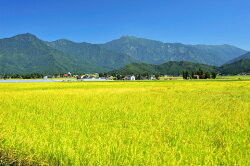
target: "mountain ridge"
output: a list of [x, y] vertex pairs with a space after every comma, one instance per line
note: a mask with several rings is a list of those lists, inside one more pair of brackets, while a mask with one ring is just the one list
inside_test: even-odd
[[[223, 56], [227, 54], [236, 58], [242, 52], [246, 53], [246, 51], [230, 45], [187, 45], [180, 43], [165, 43], [158, 41], [130, 36], [124, 36], [118, 39], [102, 44], [95, 44], [84, 42], [76, 42], [66, 39], [61, 39], [50, 42], [42, 40], [30, 33], [15, 35], [14, 37], [0, 39], [0, 73], [29, 73], [33, 72], [52, 73], [61, 73], [71, 71], [71, 72], [80, 73], [107, 72], [107, 71], [119, 69], [128, 64], [141, 62], [144, 63], [149, 61], [152, 64], [162, 64], [171, 61], [189, 61], [195, 63], [207, 64], [207, 62], [218, 61], [223, 61]], [[116, 49], [112, 48], [108, 48], [111, 42], [111, 47], [117, 45]], [[222, 58], [215, 54], [223, 54]], [[167, 56], [164, 54], [168, 53]], [[134, 53], [139, 55], [132, 54]]]
[[232, 75], [242, 73], [250, 73], [250, 59], [240, 59], [240, 60], [232, 62], [233, 63], [227, 64], [226, 64], [220, 67], [220, 72], [223, 74], [228, 74]]
[[103, 44], [101, 45], [105, 48], [126, 54], [130, 55], [137, 60], [141, 62], [155, 64], [161, 64], [168, 61], [187, 61], [206, 64], [219, 66], [223, 64], [227, 61], [240, 55], [241, 55], [247, 52], [242, 49], [238, 48], [234, 46], [224, 44], [222, 45], [188, 45], [180, 43], [166, 43], [159, 41], [149, 39], [139, 38], [132, 36], [124, 36], [122, 37]]
[[72, 56], [73, 57], [77, 57], [80, 62], [88, 62], [95, 65], [99, 66], [105, 70], [111, 70], [115, 68], [118, 68], [130, 63], [136, 62], [136, 60], [135, 60], [129, 56], [124, 54], [115, 52], [111, 50], [108, 50], [104, 48], [97, 44], [93, 44], [84, 42], [79, 43], [64, 39], [62, 40], [59, 40], [61, 39], [51, 42], [46, 42], [49, 46], [68, 54]]
[[20, 73], [41, 72], [52, 73], [57, 72], [61, 72], [59, 71], [65, 72], [69, 69], [76, 70], [76, 66], [73, 60], [72, 60], [65, 54], [48, 46], [45, 44], [35, 36], [29, 33], [21, 35], [17, 35], [10, 38], [5, 38], [0, 40], [0, 69], [1, 73]]
[[225, 64], [229, 64], [237, 61], [243, 59], [250, 59], [250, 52], [249, 52], [245, 54], [244, 54], [233, 59], [225, 63]]
[[125, 66], [119, 69], [111, 71], [108, 73], [122, 74], [120, 75], [135, 74], [146, 74], [144, 73], [154, 74], [158, 73], [158, 74], [179, 75], [181, 75], [183, 71], [195, 72], [201, 69], [205, 72], [215, 72], [225, 74], [233, 74], [246, 73], [250, 73], [250, 59], [242, 59], [237, 61], [230, 64], [223, 65], [219, 67], [209, 65], [190, 62], [184, 61], [171, 61], [158, 65], [142, 63], [133, 63]]
[[165, 63], [157, 65], [153, 64], [139, 63], [135, 63], [127, 65], [117, 70], [111, 71], [110, 72], [110, 73], [123, 74], [121, 75], [134, 74], [142, 74], [147, 73], [152, 74], [161, 73], [159, 74], [177, 75], [181, 75], [183, 71], [198, 71], [200, 68], [208, 72], [217, 72], [219, 67], [196, 63], [184, 61], [170, 61]]

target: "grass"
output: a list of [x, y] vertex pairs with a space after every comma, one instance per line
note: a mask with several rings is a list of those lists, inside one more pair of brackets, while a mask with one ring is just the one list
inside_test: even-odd
[[232, 76], [218, 76], [217, 80], [218, 79], [233, 79], [236, 80], [234, 79], [243, 80], [250, 80], [250, 75], [236, 75]]
[[[43, 78], [35, 78], [27, 79], [17, 78], [13, 78], [11, 79], [0, 79], [1, 80], [32, 80], [30, 79], [35, 80], [43, 80]], [[59, 77], [55, 78], [47, 78], [53, 80], [57, 80], [70, 79], [77, 79], [74, 77]]]
[[160, 77], [160, 80], [165, 80], [174, 79], [179, 80], [183, 80], [183, 77]]
[[218, 81], [194, 80], [190, 81], [180, 80], [178, 81], [113, 82], [75, 82], [53, 83], [8, 83], [0, 84], [0, 165], [16, 164], [25, 165], [250, 165], [250, 92], [250, 81]]

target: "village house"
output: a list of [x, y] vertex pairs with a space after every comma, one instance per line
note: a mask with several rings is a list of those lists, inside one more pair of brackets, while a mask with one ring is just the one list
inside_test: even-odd
[[135, 80], [136, 79], [134, 75], [128, 75], [124, 77], [123, 80]]
[[143, 77], [142, 75], [141, 80], [148, 80], [148, 78], [144, 76]]
[[193, 75], [194, 79], [199, 79], [199, 75]]
[[124, 76], [126, 77], [122, 78], [122, 80], [128, 80], [128, 76]]
[[111, 76], [105, 78], [108, 80], [113, 80], [113, 77]]
[[128, 79], [129, 80], [135, 80], [136, 79], [134, 75], [132, 75], [130, 76], [129, 74]]
[[151, 75], [150, 78], [150, 80], [155, 80], [155, 78], [156, 80], [155, 75]]
[[86, 75], [85, 75], [81, 78], [86, 79], [90, 76]]
[[81, 75], [79, 75], [75, 78], [79, 79], [83, 79], [83, 76]]
[[69, 77], [69, 75], [68, 74], [64, 74], [63, 77]]

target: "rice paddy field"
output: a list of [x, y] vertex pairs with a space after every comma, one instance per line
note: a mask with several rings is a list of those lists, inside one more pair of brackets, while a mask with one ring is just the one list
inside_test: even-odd
[[138, 81], [125, 82], [121, 81], [103, 82], [63, 82], [41, 83], [0, 83], [0, 165], [135, 165], [250, 165], [250, 79], [231, 79], [227, 80], [198, 80], [146, 81], [142, 82]]

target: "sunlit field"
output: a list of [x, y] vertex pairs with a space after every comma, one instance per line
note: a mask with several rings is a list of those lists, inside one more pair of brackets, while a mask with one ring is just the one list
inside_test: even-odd
[[129, 82], [118, 81], [104, 82], [68, 82], [46, 83], [0, 83], [0, 164], [41, 165], [250, 165], [250, 80], [235, 80], [192, 80]]
[[243, 80], [250, 80], [250, 75], [236, 75], [234, 76], [218, 76], [217, 79], [229, 79], [236, 80], [234, 79]]

